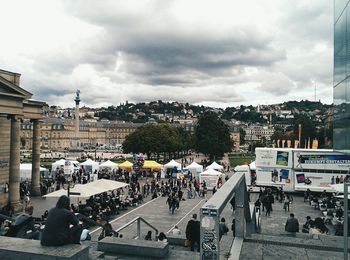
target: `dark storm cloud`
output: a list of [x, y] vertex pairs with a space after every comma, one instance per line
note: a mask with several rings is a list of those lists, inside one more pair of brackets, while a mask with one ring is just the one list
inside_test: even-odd
[[[176, 19], [170, 15], [165, 17], [172, 4], [162, 4], [162, 1], [152, 1], [148, 9], [141, 13], [128, 9], [118, 8], [117, 1], [106, 1], [104, 5], [94, 1], [81, 1], [73, 2], [68, 0], [66, 8], [71, 14], [92, 24], [103, 27], [106, 31], [103, 41], [96, 40], [93, 45], [99, 44], [99, 49], [94, 51], [103, 55], [113, 55], [118, 52], [122, 52], [128, 58], [125, 66], [126, 72], [136, 78], [141, 83], [164, 85], [178, 85], [192, 81], [185, 79], [174, 80], [174, 74], [184, 74], [195, 71], [214, 76], [221, 75], [230, 75], [233, 68], [239, 66], [271, 66], [276, 62], [285, 59], [285, 53], [271, 44], [272, 39], [251, 28], [245, 28], [233, 27], [223, 35], [210, 31], [205, 31], [204, 27], [198, 30], [187, 28], [183, 30], [176, 28]], [[106, 69], [101, 62], [99, 69], [102, 70]], [[163, 22], [164, 26], [159, 26], [158, 22]], [[163, 9], [159, 13], [159, 4]], [[143, 66], [135, 65], [135, 61]], [[165, 75], [170, 75], [167, 80]]]

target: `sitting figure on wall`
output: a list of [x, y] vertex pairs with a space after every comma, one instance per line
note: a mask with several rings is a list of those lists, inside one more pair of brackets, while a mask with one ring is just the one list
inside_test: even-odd
[[55, 207], [50, 210], [46, 221], [44, 230], [42, 234], [41, 240], [41, 244], [45, 246], [59, 246], [69, 244], [80, 244], [80, 238], [82, 229], [77, 218], [70, 210], [70, 200], [66, 195], [62, 195], [59, 199]]

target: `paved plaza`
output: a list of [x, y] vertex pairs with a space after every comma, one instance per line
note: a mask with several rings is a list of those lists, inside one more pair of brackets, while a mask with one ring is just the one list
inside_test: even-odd
[[[342, 237], [337, 237], [332, 235], [327, 235], [320, 240], [309, 239], [307, 234], [300, 233], [295, 237], [290, 237], [284, 230], [285, 223], [290, 213], [294, 213], [299, 222], [301, 231], [302, 225], [305, 221], [306, 216], [311, 216], [312, 219], [322, 216], [322, 212], [311, 207], [308, 202], [304, 202], [301, 195], [293, 194], [293, 202], [290, 207], [290, 212], [285, 212], [281, 203], [277, 201], [273, 204], [273, 210], [270, 217], [265, 216], [263, 211], [261, 215], [261, 233], [254, 235], [244, 241], [240, 259], [344, 259], [341, 251], [342, 243]], [[115, 230], [124, 225], [137, 217], [142, 217], [161, 232], [170, 234], [173, 227], [177, 224], [184, 237], [187, 223], [192, 216], [193, 213], [197, 213], [199, 218], [199, 210], [210, 197], [211, 193], [210, 191], [207, 198], [201, 198], [187, 199], [180, 202], [180, 208], [175, 211], [174, 215], [171, 214], [166, 203], [166, 197], [159, 197], [153, 200], [147, 197], [143, 203], [137, 207], [131, 207], [122, 213], [110, 222]], [[167, 259], [198, 259], [200, 255], [196, 252], [190, 252], [189, 248], [171, 245], [169, 254]], [[34, 216], [40, 217], [44, 210], [49, 209], [55, 205], [56, 199], [49, 199], [33, 198], [32, 202], [35, 208]], [[221, 253], [221, 259], [225, 259], [229, 256], [229, 252], [232, 244], [233, 238], [231, 230], [221, 241], [220, 245]], [[90, 245], [90, 252], [92, 260], [97, 253], [97, 240], [102, 228], [95, 227], [91, 229], [92, 240], [82, 243]], [[134, 238], [137, 234], [137, 224], [135, 223], [120, 232], [126, 238]], [[226, 219], [227, 226], [231, 229], [231, 223], [233, 216], [232, 207], [228, 204], [222, 214]], [[142, 259], [133, 256], [117, 255], [119, 256], [106, 255], [111, 259]], [[147, 232], [150, 228], [141, 223], [141, 239], [145, 236]], [[252, 204], [257, 198], [259, 193], [251, 193], [250, 197]], [[330, 234], [334, 232], [330, 226]]]

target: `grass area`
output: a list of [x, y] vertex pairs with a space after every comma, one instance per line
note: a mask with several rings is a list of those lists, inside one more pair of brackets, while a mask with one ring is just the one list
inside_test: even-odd
[[229, 158], [231, 167], [234, 168], [235, 166], [244, 164], [248, 163], [248, 165], [251, 161], [255, 160], [255, 158], [254, 154], [229, 154]]

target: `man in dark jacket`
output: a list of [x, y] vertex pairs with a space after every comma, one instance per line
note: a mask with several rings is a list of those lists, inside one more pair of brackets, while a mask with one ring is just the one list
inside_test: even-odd
[[293, 233], [299, 232], [299, 223], [297, 219], [295, 218], [293, 213], [291, 213], [289, 218], [288, 218], [286, 223], [285, 226], [285, 231]]
[[192, 218], [188, 223], [186, 229], [186, 237], [190, 242], [190, 247], [191, 251], [194, 251], [194, 244], [197, 243], [198, 248], [197, 250], [199, 253], [200, 249], [200, 223], [197, 219], [197, 214], [193, 214]]
[[80, 244], [80, 236], [82, 231], [81, 227], [77, 218], [70, 210], [70, 199], [64, 195], [59, 198], [55, 208], [50, 209], [48, 216], [43, 233], [42, 232], [41, 244], [45, 246], [59, 246], [69, 244]]
[[22, 214], [16, 217], [16, 218], [10, 229], [6, 235], [7, 236], [20, 238], [31, 239], [39, 240], [40, 238], [40, 231], [37, 230], [34, 226], [34, 220], [32, 216], [33, 212], [33, 206], [29, 206], [25, 208], [25, 213]]

